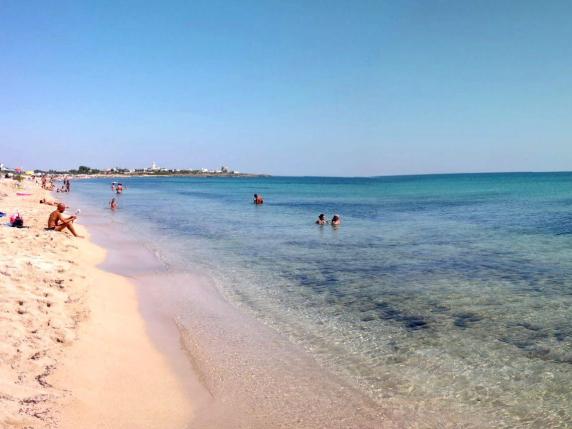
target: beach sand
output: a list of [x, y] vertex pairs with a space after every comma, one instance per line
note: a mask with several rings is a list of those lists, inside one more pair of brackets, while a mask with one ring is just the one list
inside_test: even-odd
[[[0, 367], [0, 428], [184, 428], [191, 417], [191, 403], [186, 390], [167, 359], [151, 341], [139, 311], [135, 286], [126, 278], [100, 270], [96, 267], [105, 259], [105, 251], [91, 242], [85, 229], [78, 227], [83, 239], [73, 238], [71, 234], [44, 230], [48, 215], [55, 207], [38, 204], [40, 197], [54, 198], [31, 182], [24, 182], [19, 188], [14, 180], [0, 179], [0, 211], [10, 214], [19, 210], [28, 228], [19, 229], [6, 226], [7, 217], [0, 218], [0, 252]], [[31, 192], [32, 196], [17, 196], [16, 192]]]

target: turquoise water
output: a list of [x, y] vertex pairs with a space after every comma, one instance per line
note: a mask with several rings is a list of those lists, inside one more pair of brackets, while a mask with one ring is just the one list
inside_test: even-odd
[[[128, 187], [112, 220], [151, 245], [172, 269], [207, 273], [228, 300], [308, 351], [323, 367], [352, 384], [376, 402], [395, 409], [413, 406], [464, 417], [479, 415], [493, 427], [572, 427], [572, 173], [486, 174], [415, 176], [369, 178], [132, 178], [122, 181]], [[73, 192], [80, 196], [83, 211], [104, 208], [111, 197], [110, 180], [97, 179], [74, 182]], [[313, 224], [318, 214], [341, 214], [342, 224], [338, 229]], [[264, 195], [264, 206], [250, 204], [254, 192]]]

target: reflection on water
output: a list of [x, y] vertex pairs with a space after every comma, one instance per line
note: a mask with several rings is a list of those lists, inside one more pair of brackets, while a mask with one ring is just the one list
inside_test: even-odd
[[[501, 174], [497, 175], [462, 175], [367, 179], [295, 178], [238, 179], [126, 179], [128, 190], [121, 198], [121, 210], [114, 218], [151, 243], [174, 269], [205, 271], [229, 300], [310, 352], [324, 368], [337, 374], [377, 401], [394, 410], [414, 404], [417, 410], [438, 410], [464, 417], [484, 416], [493, 427], [566, 427], [572, 424], [572, 174]], [[75, 189], [92, 201], [107, 199], [107, 187], [99, 181], [78, 182]], [[337, 230], [312, 224], [320, 212], [342, 214], [343, 226]], [[266, 204], [260, 208], [249, 204], [253, 192], [263, 192]]]

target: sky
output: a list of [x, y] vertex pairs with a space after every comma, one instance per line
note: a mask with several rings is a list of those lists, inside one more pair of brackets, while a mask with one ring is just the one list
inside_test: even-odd
[[12, 167], [66, 169], [84, 165], [100, 168], [150, 166], [153, 161], [168, 168], [217, 168], [223, 165], [240, 171], [287, 175], [361, 176], [459, 172], [572, 170], [572, 1], [356, 0], [220, 1], [40, 1], [0, 0], [0, 162]]

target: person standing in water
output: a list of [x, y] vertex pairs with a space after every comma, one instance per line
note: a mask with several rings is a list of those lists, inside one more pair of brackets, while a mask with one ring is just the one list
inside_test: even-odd
[[332, 226], [337, 226], [341, 225], [341, 219], [339, 215], [335, 214], [334, 214], [330, 223], [331, 223]]
[[323, 225], [327, 224], [327, 220], [325, 218], [325, 213], [324, 215], [323, 213], [319, 215], [318, 218], [315, 223], [319, 225]]
[[116, 198], [112, 198], [112, 200], [110, 202], [110, 206], [111, 210], [116, 210], [118, 208], [118, 204], [117, 203]]
[[261, 195], [255, 194], [254, 195], [254, 201], [253, 201], [255, 205], [259, 205], [264, 203], [263, 197]]

